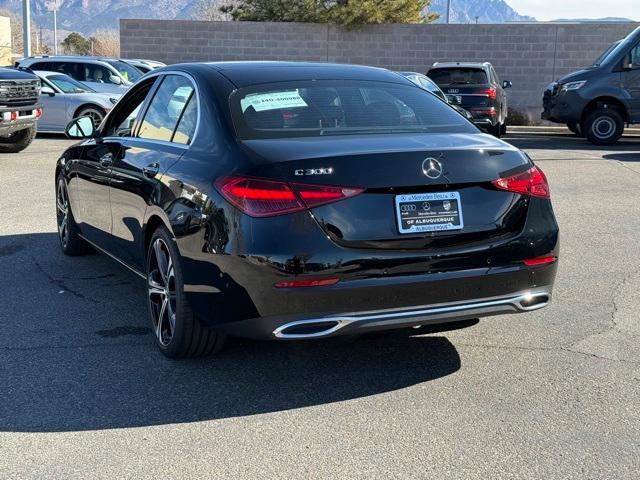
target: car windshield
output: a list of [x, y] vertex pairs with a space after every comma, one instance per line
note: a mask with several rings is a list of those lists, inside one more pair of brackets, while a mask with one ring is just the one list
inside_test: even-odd
[[51, 75], [45, 78], [65, 94], [74, 94], [90, 92], [95, 92], [91, 88], [78, 82], [70, 77], [66, 75]]
[[142, 77], [141, 72], [131, 65], [125, 62], [118, 60], [108, 60], [106, 62], [117, 70], [122, 77], [126, 80], [130, 82], [135, 82]]
[[483, 84], [487, 83], [488, 81], [486, 73], [483, 69], [475, 68], [451, 67], [453, 68], [441, 68], [433, 69], [428, 72], [428, 77], [440, 86], [447, 85]]
[[364, 134], [422, 133], [427, 132], [450, 133], [474, 133], [478, 131], [445, 104], [426, 91], [409, 85], [367, 81], [324, 80], [320, 81], [302, 81], [252, 86], [237, 91], [230, 97], [230, 107], [234, 124], [240, 138], [247, 139], [284, 138], [310, 136], [328, 136]]

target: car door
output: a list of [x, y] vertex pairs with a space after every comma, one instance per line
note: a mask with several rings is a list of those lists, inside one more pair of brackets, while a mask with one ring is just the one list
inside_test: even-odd
[[68, 121], [66, 110], [67, 110], [67, 95], [63, 93], [44, 78], [40, 78], [42, 87], [48, 87], [51, 93], [41, 92], [40, 99], [43, 109], [42, 115], [38, 122], [38, 131], [51, 132], [61, 132]]
[[627, 57], [621, 76], [622, 80], [622, 86], [628, 95], [630, 107], [630, 116], [633, 123], [640, 123], [640, 43], [632, 49]]
[[96, 137], [85, 141], [83, 152], [76, 164], [76, 193], [79, 200], [78, 207], [74, 213], [82, 234], [88, 240], [100, 248], [114, 254], [114, 244], [112, 236], [112, 217], [110, 199], [110, 186], [113, 174], [113, 166], [123, 153], [123, 141], [130, 135], [138, 115], [153, 84], [155, 79], [144, 82], [128, 93], [125, 101], [121, 102], [108, 118], [103, 128]]
[[149, 102], [133, 136], [124, 139], [122, 154], [113, 165], [110, 197], [113, 221], [113, 239], [118, 256], [136, 269], [144, 271], [143, 225], [147, 206], [155, 204], [154, 196], [160, 189], [160, 181], [162, 176], [184, 153], [191, 139], [189, 125], [196, 126], [192, 118], [197, 118], [197, 100], [194, 81], [189, 77], [178, 73], [161, 76]]

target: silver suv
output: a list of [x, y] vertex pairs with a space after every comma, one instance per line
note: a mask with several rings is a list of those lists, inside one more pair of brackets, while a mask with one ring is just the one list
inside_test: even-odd
[[18, 66], [35, 70], [63, 73], [80, 82], [85, 84], [97, 92], [121, 94], [143, 75], [133, 66], [119, 59], [97, 57], [75, 56], [39, 56], [26, 58], [18, 62]]

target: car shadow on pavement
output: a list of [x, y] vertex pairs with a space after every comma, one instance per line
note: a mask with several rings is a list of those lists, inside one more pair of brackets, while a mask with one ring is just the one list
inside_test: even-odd
[[189, 360], [169, 360], [157, 351], [147, 324], [144, 282], [101, 254], [67, 259], [60, 253], [56, 233], [0, 236], [0, 286], [6, 308], [0, 312], [4, 333], [0, 341], [0, 431], [25, 432], [77, 431], [134, 427], [203, 421], [310, 407], [391, 392], [452, 374], [460, 368], [460, 358], [454, 346], [444, 336], [417, 336], [406, 330], [368, 336], [311, 342], [265, 342], [234, 340], [219, 356]]
[[613, 160], [623, 162], [640, 162], [640, 148], [639, 146], [637, 152], [625, 153], [619, 153], [607, 154], [602, 157], [608, 160]]

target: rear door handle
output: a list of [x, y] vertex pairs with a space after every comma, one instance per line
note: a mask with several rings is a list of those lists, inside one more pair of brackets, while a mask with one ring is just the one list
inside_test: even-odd
[[112, 165], [113, 163], [113, 156], [111, 152], [109, 152], [102, 155], [99, 159], [100, 165], [104, 167], [108, 167]]
[[143, 174], [148, 177], [155, 177], [158, 172], [159, 172], [159, 167], [160, 169], [159, 163], [155, 162], [150, 164], [143, 168]]

